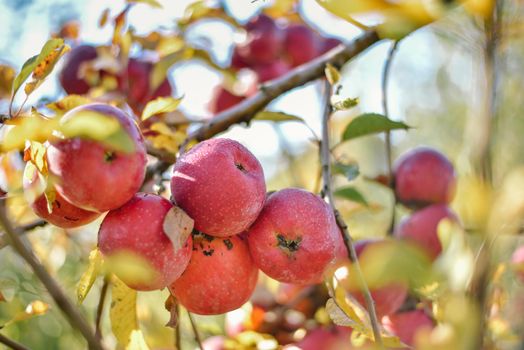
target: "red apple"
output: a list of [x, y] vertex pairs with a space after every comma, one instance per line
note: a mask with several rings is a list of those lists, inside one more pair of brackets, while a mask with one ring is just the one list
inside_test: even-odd
[[245, 59], [240, 52], [242, 50], [238, 47], [240, 46], [235, 46], [232, 53], [231, 61], [230, 65], [232, 69], [239, 70], [244, 68], [248, 68], [250, 66], [248, 62]]
[[[99, 213], [85, 210], [77, 207], [65, 200], [59, 193], [55, 192], [55, 197], [52, 203], [52, 211], [48, 212], [48, 203], [44, 194], [39, 195], [30, 205], [37, 216], [56, 226], [63, 228], [73, 228], [85, 225], [96, 219], [101, 214]], [[35, 171], [33, 178], [30, 180], [24, 177], [23, 182], [24, 190], [35, 192], [40, 186], [40, 179]]]
[[322, 40], [319, 54], [323, 54], [327, 52], [336, 47], [342, 43], [341, 41], [335, 38], [326, 38]]
[[253, 292], [257, 282], [258, 270], [254, 264], [249, 252], [247, 245], [239, 236], [234, 236], [222, 238], [214, 237], [203, 234], [199, 234], [194, 237], [192, 255], [188, 266], [182, 275], [171, 285], [170, 290], [179, 302], [191, 312], [204, 315], [221, 314], [239, 308], [249, 299]]
[[423, 206], [435, 203], [440, 203], [445, 204], [450, 202], [454, 196], [456, 184], [456, 175], [452, 164], [444, 155], [437, 151], [426, 147], [420, 147], [407, 152], [398, 159], [395, 165], [395, 187], [396, 195], [399, 201], [409, 206]]
[[135, 149], [131, 154], [113, 150], [97, 141], [78, 137], [54, 141], [48, 149], [47, 154], [48, 166], [50, 173], [58, 177], [60, 181], [56, 186], [57, 191], [69, 202], [84, 209], [101, 212], [117, 208], [127, 202], [139, 189], [145, 176], [146, 154], [143, 138], [135, 122], [121, 110], [106, 104], [95, 103], [77, 107], [66, 113], [62, 119], [63, 123], [86, 111], [95, 112], [117, 120], [123, 129], [130, 136]]
[[300, 24], [295, 24], [287, 27], [285, 31], [284, 46], [288, 56], [291, 66], [295, 67], [310, 61], [319, 55], [319, 35], [306, 25]]
[[218, 138], [201, 142], [179, 158], [175, 164], [173, 176], [171, 180], [171, 189], [174, 200], [195, 222], [195, 228], [212, 236], [225, 237], [240, 233], [245, 230], [254, 222], [264, 205], [266, 190], [263, 171], [259, 162], [249, 150], [236, 141], [223, 138]]
[[84, 94], [89, 91], [90, 87], [84, 79], [80, 77], [80, 68], [83, 63], [96, 59], [98, 55], [95, 47], [87, 45], [80, 45], [73, 49], [66, 55], [65, 60], [59, 79], [64, 90], [69, 94]]
[[282, 45], [282, 39], [281, 30], [276, 24], [273, 19], [265, 15], [259, 15], [248, 22], [246, 26], [247, 34], [247, 40], [238, 46], [238, 53], [241, 58], [250, 64], [266, 64], [270, 63], [278, 57], [280, 53]]
[[432, 329], [435, 325], [433, 320], [422, 310], [414, 310], [412, 311], [400, 312], [384, 317], [382, 321], [384, 328], [390, 332], [398, 336], [404, 344], [412, 346], [414, 345], [414, 335], [420, 330], [425, 328]]
[[335, 236], [338, 232], [333, 213], [322, 199], [314, 194], [301, 189], [289, 188], [277, 192], [268, 197], [264, 208], [253, 225], [248, 232], [248, 241], [250, 250], [256, 265], [269, 276], [281, 282], [301, 284], [319, 283], [325, 270], [335, 257]]
[[395, 231], [395, 236], [411, 241], [417, 245], [427, 253], [429, 257], [433, 260], [442, 252], [442, 246], [439, 239], [437, 230], [439, 222], [443, 219], [449, 219], [454, 222], [458, 222], [459, 221], [454, 212], [445, 205], [441, 204], [435, 204], [415, 212], [410, 216], [402, 221], [397, 227]]
[[213, 114], [217, 114], [234, 106], [244, 100], [245, 96], [236, 95], [232, 93], [223, 87], [221, 85], [215, 89], [212, 100], [210, 101], [209, 108]]
[[512, 255], [511, 261], [515, 271], [519, 279], [523, 282], [524, 282], [524, 246], [520, 246], [520, 247], [516, 249]]
[[[131, 200], [121, 207], [108, 213], [101, 224], [98, 237], [98, 245], [102, 254], [107, 258], [123, 256], [132, 259], [137, 259], [137, 262], [145, 265], [146, 271], [151, 272], [143, 276], [117, 274], [130, 288], [143, 291], [161, 289], [169, 285], [179, 277], [188, 265], [191, 256], [192, 240], [190, 233], [186, 238], [183, 232], [165, 232], [164, 221], [167, 214], [173, 206], [167, 199], [153, 194], [137, 193]], [[175, 245], [171, 239], [176, 239]]]
[[[346, 327], [338, 326], [334, 326], [327, 328], [317, 328], [309, 331], [303, 339], [296, 343], [288, 345], [283, 348], [285, 350], [344, 350], [358, 349], [351, 345], [351, 329]], [[366, 348], [358, 348], [362, 350]]]
[[267, 64], [254, 66], [254, 71], [256, 72], [259, 82], [265, 82], [279, 77], [287, 73], [291, 68], [285, 61], [281, 60], [276, 60]]

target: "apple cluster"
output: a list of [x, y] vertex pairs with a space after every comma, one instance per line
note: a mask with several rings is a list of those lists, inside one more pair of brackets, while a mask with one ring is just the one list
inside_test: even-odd
[[[270, 17], [262, 14], [251, 19], [245, 26], [247, 34], [245, 40], [237, 44], [234, 48], [231, 61], [231, 68], [235, 71], [246, 69], [252, 70], [256, 75], [258, 82], [262, 83], [276, 78], [286, 73], [293, 68], [308, 62], [335, 47], [342, 42], [334, 38], [325, 38], [321, 36], [307, 25], [295, 23], [283, 26], [276, 22]], [[256, 89], [247, 89], [246, 95], [236, 95], [221, 85], [216, 91], [210, 105], [211, 113], [218, 113], [235, 105], [251, 93], [255, 93]]]
[[73, 49], [67, 54], [59, 79], [61, 85], [67, 94], [87, 94], [91, 88], [101, 86], [108, 90], [120, 93], [124, 96], [126, 101], [138, 116], [148, 102], [158, 97], [171, 96], [174, 89], [168, 80], [164, 79], [158, 87], [152, 89], [150, 85], [150, 78], [153, 68], [153, 62], [135, 58], [130, 58], [123, 67], [117, 69], [101, 68], [102, 64], [97, 64], [97, 60], [103, 61], [103, 57], [98, 52], [96, 46], [86, 45], [79, 45]]
[[[259, 269], [278, 281], [299, 284], [311, 284], [320, 282], [326, 269], [334, 260], [340, 233], [331, 209], [319, 196], [298, 188], [288, 188], [267, 195], [263, 170], [258, 160], [249, 150], [234, 140], [218, 138], [201, 142], [182, 155], [175, 164], [171, 180], [172, 201], [158, 195], [139, 192], [144, 180], [147, 159], [143, 138], [135, 121], [118, 108], [106, 104], [94, 103], [73, 108], [62, 117], [61, 122], [65, 123], [84, 113], [96, 113], [117, 122], [133, 143], [133, 152], [118, 151], [99, 141], [78, 137], [52, 139], [46, 153], [49, 176], [53, 188], [38, 196], [31, 205], [36, 214], [56, 226], [67, 228], [85, 225], [105, 213], [98, 234], [98, 248], [109, 264], [129, 264], [127, 269], [114, 269], [115, 274], [133, 289], [144, 291], [168, 288], [181, 304], [191, 311], [200, 314], [220, 314], [238, 308], [249, 299], [255, 289]], [[168, 224], [177, 209], [182, 210], [193, 222], [193, 232], [181, 226]], [[29, 190], [43, 186], [39, 175], [25, 180], [25, 188]]]

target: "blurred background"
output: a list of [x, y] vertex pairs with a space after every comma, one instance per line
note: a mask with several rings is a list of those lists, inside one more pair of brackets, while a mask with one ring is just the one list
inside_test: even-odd
[[[495, 68], [496, 120], [492, 125], [491, 154], [494, 189], [488, 189], [475, 175], [475, 159], [479, 144], [485, 141], [484, 121], [492, 94], [486, 83], [485, 32], [473, 18], [462, 9], [455, 10], [436, 22], [417, 30], [401, 41], [391, 68], [388, 94], [390, 118], [407, 123], [412, 129], [392, 132], [393, 160], [408, 149], [421, 145], [430, 146], [446, 154], [453, 163], [459, 175], [457, 194], [452, 206], [458, 213], [466, 229], [474, 229], [485, 220], [496, 190], [505, 188], [520, 194], [524, 185], [521, 166], [524, 160], [524, 118], [520, 117], [524, 109], [524, 65], [524, 51], [522, 14], [524, 5], [520, 0], [505, 1], [504, 39], [500, 42]], [[250, 149], [262, 163], [269, 191], [294, 186], [316, 191], [319, 169], [318, 148], [311, 134], [321, 135], [322, 83], [313, 82], [285, 94], [270, 104], [269, 109], [302, 117], [308, 125], [292, 122], [275, 123], [260, 121], [252, 122], [249, 127], [235, 126], [222, 135], [239, 141]], [[21, 0], [1, 0], [0, 5], [0, 22], [3, 26], [0, 44], [0, 62], [9, 64], [18, 71], [27, 58], [37, 53], [52, 33], [58, 32], [67, 21], [78, 21], [81, 43], [108, 44], [113, 34], [112, 26], [99, 26], [100, 15], [107, 9], [113, 17], [126, 7], [125, 1]], [[390, 190], [378, 183], [367, 180], [387, 173], [386, 148], [383, 135], [364, 137], [344, 143], [334, 151], [336, 158], [359, 164], [359, 176], [350, 183], [369, 201], [369, 206], [341, 199], [337, 203], [349, 225], [349, 231], [356, 238], [385, 236], [391, 220], [393, 197]], [[382, 40], [342, 68], [341, 96], [360, 99], [358, 106], [348, 111], [339, 111], [333, 115], [332, 138], [337, 143], [344, 128], [352, 118], [365, 112], [382, 113], [382, 72], [392, 41]], [[29, 237], [46, 266], [57, 275], [67, 292], [73, 290], [85, 267], [89, 251], [96, 245], [97, 223], [79, 229], [66, 231], [50, 226], [38, 229]], [[191, 120], [200, 121], [213, 117], [209, 105], [225, 74], [201, 59], [192, 59], [177, 63], [169, 71], [168, 78], [176, 88], [174, 95], [184, 97], [179, 110]], [[0, 290], [10, 304], [0, 303], [0, 324], [9, 319], [31, 301], [43, 298], [47, 303], [46, 293], [25, 265], [7, 248], [0, 253]], [[79, 349], [82, 343], [55, 307], [44, 315], [5, 327], [5, 334], [24, 341], [31, 349]], [[226, 21], [207, 19], [190, 26], [185, 39], [193, 45], [207, 50], [218, 67], [229, 66], [235, 44], [244, 34]], [[153, 349], [169, 348], [173, 341], [172, 330], [163, 326], [170, 318], [163, 305], [167, 292], [139, 293], [138, 313], [147, 341]], [[171, 32], [191, 1], [159, 0], [164, 9], [156, 9], [144, 4], [137, 4], [128, 12], [128, 24], [134, 28], [137, 35], [145, 35], [154, 30]], [[349, 42], [361, 33], [359, 29], [327, 12], [315, 0], [301, 0], [298, 9], [303, 20], [322, 35]], [[242, 25], [263, 8], [272, 5], [273, 1], [224, 0], [228, 14]], [[44, 101], [54, 101], [65, 95], [57, 79], [61, 61], [55, 71], [27, 101], [28, 106]], [[224, 316], [216, 317], [197, 317], [202, 332], [208, 335], [220, 334], [224, 327]], [[98, 292], [102, 281], [98, 280], [81, 308], [90, 315], [94, 315], [98, 301]], [[521, 202], [507, 201], [515, 213], [508, 221], [517, 226], [521, 224]], [[191, 347], [192, 335], [186, 319], [181, 339]], [[501, 247], [501, 254], [505, 255], [516, 242], [513, 236]], [[368, 25], [380, 20], [372, 15], [357, 18]], [[275, 282], [265, 281], [267, 290], [275, 292], [280, 288]], [[14, 174], [4, 172], [0, 177], [4, 186]], [[337, 186], [348, 183], [342, 175], [335, 178]], [[7, 112], [7, 100], [0, 102], [0, 113]], [[20, 209], [20, 215], [30, 221], [31, 214]], [[405, 212], [397, 207], [396, 215], [399, 219]], [[132, 48], [130, 56], [143, 54]], [[109, 338], [109, 324], [103, 325]], [[513, 175], [508, 185], [508, 174]]]

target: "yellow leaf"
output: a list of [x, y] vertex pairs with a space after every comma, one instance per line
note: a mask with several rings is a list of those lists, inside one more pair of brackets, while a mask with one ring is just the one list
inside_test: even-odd
[[112, 331], [119, 344], [127, 348], [131, 341], [132, 332], [138, 329], [138, 323], [136, 311], [136, 306], [137, 292], [131, 289], [123, 282], [114, 276], [112, 290], [112, 299], [110, 311], [110, 316]]
[[158, 8], [162, 8], [163, 6], [156, 0], [127, 0], [128, 3], [141, 3], [150, 5], [151, 7]]
[[110, 12], [110, 9], [108, 8], [106, 8], [102, 13], [98, 21], [98, 25], [100, 28], [104, 27], [108, 20]]
[[121, 280], [129, 284], [148, 284], [157, 279], [159, 272], [144, 258], [136, 254], [126, 250], [122, 250], [109, 256], [104, 256], [105, 266], [108, 270], [108, 272], [112, 272]]
[[[161, 36], [156, 47], [156, 51], [160, 57], [164, 57], [174, 53], [180, 52], [185, 46], [185, 42], [183, 38], [179, 36]], [[154, 90], [155, 86], [151, 89]]]
[[328, 63], [326, 66], [325, 70], [325, 74], [327, 79], [331, 85], [334, 85], [338, 83], [340, 79], [340, 73], [337, 68], [332, 65], [333, 64]]
[[34, 164], [37, 169], [41, 174], [45, 176], [48, 172], [47, 165], [47, 160], [46, 156], [47, 148], [41, 143], [34, 141], [29, 141], [29, 144], [24, 151], [24, 161], [28, 161]]
[[152, 143], [155, 148], [159, 149], [163, 149], [175, 154], [182, 142], [184, 142], [187, 136], [185, 131], [178, 130], [174, 131], [169, 128], [166, 124], [162, 123], [154, 123], [150, 128], [151, 131], [155, 133], [155, 135], [147, 137]]
[[179, 105], [183, 97], [179, 98], [167, 97], [159, 97], [154, 100], [148, 102], [142, 113], [142, 120], [146, 120], [151, 117], [155, 115], [163, 113], [167, 113], [175, 111]]
[[149, 350], [149, 348], [146, 342], [145, 341], [144, 336], [141, 330], [133, 330], [131, 334], [131, 338], [126, 350]]
[[58, 114], [58, 115], [62, 115], [68, 111], [78, 106], [87, 104], [92, 102], [92, 100], [84, 96], [71, 94], [67, 96], [60, 100], [52, 103], [47, 104], [46, 107], [52, 110]]
[[163, 223], [163, 227], [164, 233], [168, 236], [172, 243], [175, 252], [176, 252], [183, 248], [187, 242], [187, 237], [191, 234], [194, 224], [194, 220], [187, 215], [180, 207], [174, 206], [169, 210], [164, 219]]
[[20, 150], [24, 149], [26, 140], [32, 140], [44, 143], [51, 135], [57, 123], [54, 119], [49, 120], [36, 116], [31, 117], [20, 117], [11, 120], [15, 125], [8, 130], [4, 137], [3, 142], [1, 145], [1, 151], [6, 152], [12, 150]]
[[87, 269], [82, 275], [77, 285], [76, 290], [77, 299], [79, 303], [83, 302], [90, 290], [94, 282], [100, 273], [101, 273], [103, 260], [102, 256], [98, 248], [91, 251], [89, 257], [89, 261]]
[[15, 74], [15, 69], [7, 65], [1, 64], [0, 65], [0, 99], [5, 98], [10, 96]]

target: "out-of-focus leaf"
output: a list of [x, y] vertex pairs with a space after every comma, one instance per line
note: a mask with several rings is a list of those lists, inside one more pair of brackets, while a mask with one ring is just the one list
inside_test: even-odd
[[87, 269], [82, 275], [76, 287], [76, 293], [78, 302], [82, 303], [86, 297], [96, 279], [101, 272], [102, 268], [103, 260], [102, 256], [97, 247], [90, 252], [89, 257], [89, 261]]
[[274, 18], [279, 18], [296, 13], [295, 7], [298, 3], [298, 0], [277, 0], [272, 2], [270, 6], [264, 8], [264, 13]]
[[185, 140], [187, 136], [186, 130], [182, 127], [175, 130], [169, 127], [164, 123], [158, 122], [151, 125], [150, 130], [146, 133], [146, 137], [152, 144], [154, 148], [167, 150], [175, 155], [178, 151], [179, 147]]
[[58, 114], [58, 115], [62, 115], [68, 111], [78, 106], [87, 104], [92, 102], [92, 100], [84, 96], [71, 94], [58, 101], [47, 104], [46, 107], [52, 110]]
[[112, 42], [115, 45], [120, 45], [121, 43], [123, 30], [126, 25], [127, 14], [131, 7], [128, 3], [125, 9], [116, 16], [114, 20], [114, 28]]
[[150, 90], [155, 91], [166, 78], [167, 74], [169, 70], [174, 64], [182, 59], [186, 58], [185, 51], [177, 51], [166, 56], [161, 59], [154, 65], [152, 70], [150, 74]]
[[5, 302], [6, 300], [2, 292], [0, 290], [0, 302]]
[[61, 46], [53, 50], [39, 62], [33, 71], [32, 80], [26, 84], [24, 88], [24, 92], [29, 95], [38, 87], [39, 87], [44, 80], [52, 71], [54, 67], [58, 61], [66, 52], [70, 50], [70, 47], [66, 45], [61, 45]]
[[351, 121], [343, 132], [342, 140], [344, 141], [368, 135], [392, 130], [401, 129], [408, 130], [410, 127], [404, 123], [391, 120], [381, 114], [369, 113], [367, 114], [362, 114]]
[[338, 96], [334, 95], [331, 99], [331, 104], [334, 110], [347, 110], [352, 108], [358, 105], [359, 103], [359, 99], [357, 98], [339, 98]]
[[194, 225], [194, 220], [185, 213], [180, 207], [174, 206], [169, 210], [164, 219], [163, 224], [163, 229], [165, 233], [169, 238], [172, 243], [175, 252], [177, 252], [185, 246], [187, 242], [187, 239], [191, 233]]
[[27, 305], [24, 311], [18, 313], [10, 320], [3, 325], [5, 327], [14, 323], [32, 318], [33, 317], [43, 315], [49, 310], [49, 305], [44, 302], [39, 300], [35, 300]]
[[127, 3], [140, 3], [147, 4], [154, 8], [162, 8], [162, 5], [156, 0], [127, 0]]
[[349, 186], [341, 188], [340, 188], [335, 191], [334, 194], [337, 197], [345, 199], [362, 204], [363, 205], [368, 206], [369, 204], [363, 195], [357, 190], [353, 187]]
[[156, 52], [158, 53], [160, 57], [164, 57], [171, 54], [179, 52], [184, 48], [185, 42], [183, 38], [177, 35], [175, 36], [161, 36], [158, 41], [158, 43], [155, 48]]
[[151, 117], [158, 114], [172, 112], [176, 110], [184, 97], [179, 98], [169, 97], [159, 97], [154, 100], [148, 102], [142, 113], [141, 120], [146, 120]]
[[127, 251], [120, 251], [122, 252], [115, 253], [110, 256], [104, 256], [104, 268], [106, 269], [105, 273], [113, 273], [121, 279], [121, 280], [131, 284], [147, 284], [157, 279], [159, 273], [150, 263], [150, 262], [140, 255]]
[[305, 122], [302, 118], [282, 112], [267, 111], [264, 111], [257, 113], [253, 120], [260, 120], [278, 122], [290, 121], [294, 121]]
[[98, 22], [98, 26], [101, 28], [104, 27], [108, 20], [110, 12], [110, 10], [109, 8], [105, 8], [100, 17]]
[[9, 66], [4, 64], [0, 64], [0, 99], [9, 97], [11, 93], [14, 79], [15, 77], [16, 72], [13, 68]]
[[144, 336], [141, 330], [134, 330], [131, 332], [131, 336], [129, 344], [127, 345], [126, 350], [149, 350], [149, 348], [144, 338]]
[[135, 148], [134, 143], [129, 135], [121, 126], [119, 122], [115, 119], [93, 111], [80, 111], [73, 116], [61, 121], [60, 126], [60, 130], [66, 138], [81, 137], [99, 141], [117, 151], [128, 153], [134, 152]]
[[46, 152], [47, 150], [45, 146], [41, 143], [34, 141], [29, 141], [29, 144], [24, 151], [24, 161], [33, 163], [37, 169], [41, 174], [46, 175], [48, 171], [47, 166]]
[[114, 277], [112, 284], [112, 299], [110, 311], [111, 328], [114, 335], [120, 345], [126, 348], [131, 344], [131, 337], [134, 331], [138, 330], [138, 323], [136, 309], [137, 292], [129, 287], [118, 278]]
[[36, 116], [28, 117], [24, 116], [11, 119], [9, 123], [15, 125], [7, 131], [1, 144], [1, 151], [6, 152], [12, 150], [24, 150], [26, 140], [31, 140], [43, 143], [51, 136], [53, 131], [57, 127], [57, 122], [53, 119], [49, 120]]
[[74, 20], [70, 20], [63, 24], [57, 36], [57, 37], [65, 39], [77, 40], [79, 36], [80, 28], [80, 24], [78, 21]]
[[184, 15], [182, 19], [183, 23], [190, 23], [203, 17], [207, 15], [207, 14], [214, 9], [209, 5], [210, 2], [206, 0], [198, 0], [188, 5], [184, 11]]
[[346, 164], [339, 162], [335, 162], [332, 166], [332, 172], [335, 174], [339, 174], [345, 176], [347, 180], [351, 181], [358, 177], [360, 173], [358, 164], [354, 163]]
[[328, 81], [332, 86], [338, 83], [340, 79], [340, 73], [337, 68], [332, 65], [333, 64], [328, 63], [326, 66], [325, 70], [325, 74]]

